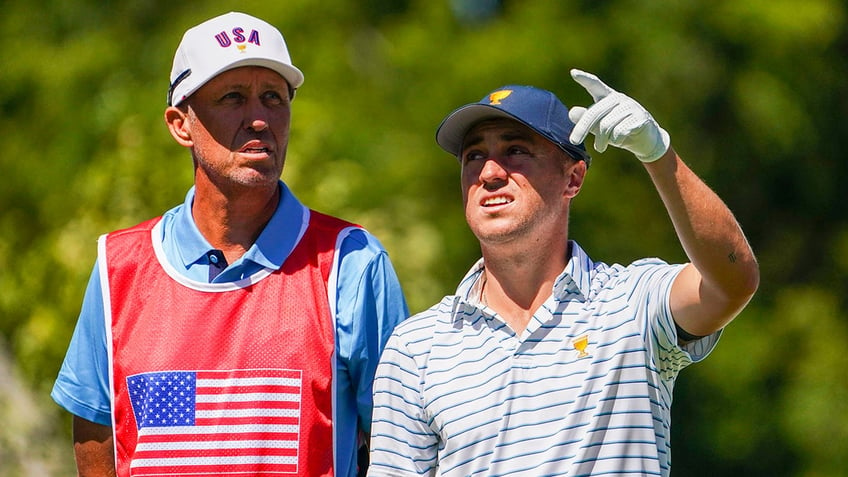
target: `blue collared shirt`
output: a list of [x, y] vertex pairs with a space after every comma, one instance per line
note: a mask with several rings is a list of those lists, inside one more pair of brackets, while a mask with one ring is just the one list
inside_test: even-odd
[[[336, 332], [337, 375], [336, 418], [334, 424], [341, 460], [355, 454], [357, 429], [370, 432], [372, 379], [381, 352], [395, 325], [408, 316], [408, 309], [397, 277], [385, 250], [377, 239], [365, 230], [355, 230], [342, 242], [338, 269]], [[111, 407], [105, 323], [100, 277], [95, 263], [85, 294], [79, 319], [68, 350], [51, 395], [58, 404], [73, 414], [99, 424], [111, 425]], [[301, 230], [290, 224], [301, 224], [303, 215], [307, 210], [281, 180], [281, 198], [279, 206], [255, 242], [245, 254], [214, 277], [211, 282], [218, 283], [238, 281], [264, 269], [279, 269], [296, 245]], [[184, 203], [165, 213], [162, 218], [162, 245], [169, 263], [188, 278], [198, 281], [209, 281], [212, 247], [199, 231], [190, 213], [195, 194], [193, 188], [188, 191]], [[355, 469], [355, 461], [338, 463], [337, 475], [347, 475], [346, 467]]]

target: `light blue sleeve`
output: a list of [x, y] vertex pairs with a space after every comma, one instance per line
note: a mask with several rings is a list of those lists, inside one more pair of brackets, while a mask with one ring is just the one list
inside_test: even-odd
[[55, 402], [72, 414], [102, 425], [111, 425], [111, 408], [108, 377], [108, 356], [106, 344], [105, 322], [101, 287], [97, 262], [95, 264], [86, 289], [80, 314], [65, 358], [53, 387], [51, 396]]
[[[339, 446], [356, 445], [355, 438], [358, 429], [370, 434], [372, 406], [372, 383], [380, 355], [396, 325], [408, 316], [408, 309], [400, 284], [387, 253], [377, 239], [364, 230], [355, 230], [341, 243], [337, 303], [337, 351], [338, 355], [336, 428]], [[347, 454], [340, 449], [340, 455]]]

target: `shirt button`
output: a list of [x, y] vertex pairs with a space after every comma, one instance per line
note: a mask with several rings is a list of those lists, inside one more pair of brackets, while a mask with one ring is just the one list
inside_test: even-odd
[[210, 262], [213, 264], [217, 264], [219, 260], [217, 255], [213, 253], [210, 253], [209, 258]]

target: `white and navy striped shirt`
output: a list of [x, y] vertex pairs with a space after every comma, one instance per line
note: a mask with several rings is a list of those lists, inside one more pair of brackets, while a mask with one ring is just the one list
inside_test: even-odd
[[464, 278], [455, 295], [445, 297], [439, 304], [399, 324], [384, 350], [375, 383], [369, 476], [416, 476], [423, 475], [462, 476], [667, 476], [670, 472], [670, 410], [674, 380], [682, 368], [705, 357], [716, 345], [720, 332], [680, 348], [668, 303], [671, 284], [683, 265], [670, 265], [658, 259], [643, 259], [626, 267], [593, 262], [575, 242], [571, 242], [572, 256], [553, 286], [552, 295], [536, 313], [520, 336], [478, 300], [483, 264], [481, 259]]

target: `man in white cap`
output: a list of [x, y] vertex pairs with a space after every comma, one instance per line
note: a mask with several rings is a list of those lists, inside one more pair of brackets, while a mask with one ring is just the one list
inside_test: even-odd
[[407, 307], [392, 265], [379, 241], [359, 226], [312, 210], [300, 203], [280, 178], [285, 161], [294, 91], [303, 83], [303, 73], [292, 64], [283, 36], [272, 25], [243, 13], [230, 13], [209, 20], [187, 31], [176, 51], [164, 119], [175, 141], [190, 150], [196, 178], [183, 203], [159, 217], [100, 237], [95, 265], [72, 340], [51, 396], [73, 415], [74, 447], [80, 475], [357, 475], [359, 449], [370, 431], [372, 380], [380, 353], [393, 327], [407, 316]]
[[[587, 73], [575, 69], [571, 74], [596, 101], [588, 108], [567, 108], [551, 92], [527, 86], [505, 86], [449, 114], [438, 129], [437, 144], [459, 159], [466, 220], [481, 245], [482, 257], [464, 277], [455, 294], [398, 325], [381, 358], [376, 376], [369, 476], [519, 476], [668, 476], [670, 472], [670, 410], [674, 380], [681, 369], [704, 358], [714, 347], [723, 327], [741, 311], [758, 287], [759, 273], [754, 255], [730, 210], [677, 156], [667, 134], [641, 105]], [[661, 197], [690, 263], [671, 265], [657, 258], [638, 260], [627, 266], [593, 261], [575, 241], [569, 239], [569, 208], [583, 185], [590, 159], [582, 143], [589, 132], [595, 134], [595, 149], [602, 153], [608, 144], [628, 150], [643, 163]], [[609, 200], [626, 200], [609, 190]]]

